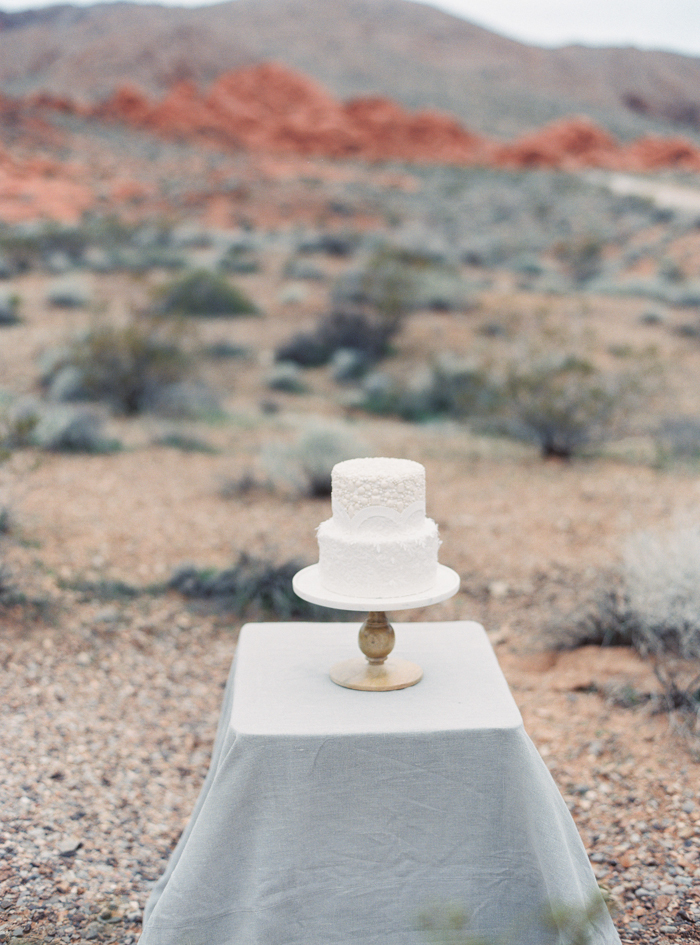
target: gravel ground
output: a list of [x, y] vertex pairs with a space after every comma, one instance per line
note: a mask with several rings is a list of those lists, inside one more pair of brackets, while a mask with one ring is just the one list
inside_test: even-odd
[[[0, 941], [18, 943], [102, 941], [129, 944], [137, 941], [143, 905], [189, 815], [206, 772], [222, 694], [235, 645], [235, 625], [221, 618], [189, 612], [175, 595], [114, 603], [85, 602], [66, 592], [51, 620], [17, 621], [7, 614], [0, 643], [3, 776], [0, 795], [4, 817], [0, 835]], [[622, 708], [616, 695], [625, 686], [639, 692], [654, 687], [648, 667], [629, 651], [588, 648], [564, 654], [526, 653], [502, 631], [491, 636], [530, 733], [545, 759], [574, 816], [600, 882], [608, 892], [623, 942], [675, 943], [700, 941], [700, 803], [696, 765], [670, 730], [667, 717], [652, 714], [648, 707]]]

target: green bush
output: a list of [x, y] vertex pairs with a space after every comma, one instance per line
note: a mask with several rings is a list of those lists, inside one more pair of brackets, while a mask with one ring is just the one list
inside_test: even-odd
[[132, 415], [147, 409], [161, 389], [185, 379], [192, 372], [192, 360], [183, 347], [183, 330], [178, 326], [153, 317], [134, 317], [126, 326], [98, 325], [68, 346], [43, 380], [49, 390], [61, 371], [72, 369], [75, 375], [72, 398], [108, 402], [115, 410], [128, 415]]
[[621, 414], [630, 386], [629, 381], [605, 376], [590, 362], [575, 355], [565, 355], [549, 358], [525, 367], [518, 364], [511, 367], [504, 389], [506, 418], [514, 434], [538, 444], [544, 457], [570, 458], [590, 443], [603, 441]]
[[384, 247], [373, 254], [363, 268], [348, 273], [339, 280], [334, 289], [333, 300], [337, 307], [341, 308], [349, 304], [359, 306], [390, 326], [398, 325], [402, 318], [414, 309], [420, 268], [409, 254], [390, 247]]
[[239, 289], [231, 284], [222, 276], [205, 269], [199, 269], [188, 273], [164, 286], [157, 292], [156, 309], [160, 314], [205, 317], [232, 317], [258, 314], [258, 309], [250, 299]]

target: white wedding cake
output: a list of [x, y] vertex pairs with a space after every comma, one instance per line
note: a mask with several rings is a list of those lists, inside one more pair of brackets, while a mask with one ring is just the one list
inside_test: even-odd
[[418, 594], [431, 588], [436, 581], [439, 540], [437, 524], [426, 516], [426, 480], [424, 467], [419, 463], [404, 459], [382, 458], [361, 458], [338, 463], [332, 470], [332, 518], [321, 523], [317, 531], [319, 550], [319, 579], [324, 588], [330, 592], [355, 598], [394, 598]]

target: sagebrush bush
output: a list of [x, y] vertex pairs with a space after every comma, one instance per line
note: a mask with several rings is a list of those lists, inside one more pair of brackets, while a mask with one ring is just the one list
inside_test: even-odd
[[119, 412], [130, 415], [146, 410], [164, 388], [186, 379], [193, 370], [192, 360], [184, 345], [184, 334], [180, 325], [152, 317], [136, 316], [125, 326], [99, 324], [67, 346], [42, 380], [49, 391], [60, 376], [60, 372], [72, 371], [72, 399], [104, 401]]
[[111, 452], [119, 448], [119, 443], [104, 436], [103, 432], [104, 418], [90, 410], [65, 406], [49, 406], [42, 409], [36, 423], [31, 432], [31, 443], [38, 448], [53, 452], [98, 453]]
[[389, 324], [400, 321], [408, 314], [419, 309], [442, 311], [467, 310], [474, 305], [467, 285], [456, 268], [444, 263], [437, 263], [419, 252], [395, 247], [383, 247], [375, 252], [364, 265], [345, 274], [336, 282], [331, 297], [338, 307], [353, 305]]
[[592, 279], [600, 273], [602, 265], [604, 245], [602, 239], [589, 235], [560, 243], [555, 248], [556, 254], [566, 267], [571, 278], [578, 284], [584, 283]]
[[275, 356], [277, 361], [292, 362], [306, 368], [318, 367], [330, 363], [338, 351], [345, 350], [356, 352], [361, 355], [366, 365], [375, 364], [389, 354], [391, 341], [400, 328], [400, 320], [390, 320], [356, 311], [336, 310], [321, 318], [315, 328], [309, 332], [298, 333], [276, 350]]
[[576, 355], [558, 355], [530, 364], [512, 366], [504, 388], [505, 402], [504, 408], [514, 434], [537, 443], [543, 456], [569, 458], [589, 444], [602, 441], [620, 417], [631, 389], [631, 382], [626, 378], [606, 376], [589, 361]]
[[0, 291], [0, 326], [9, 326], [17, 324], [20, 320], [19, 313], [21, 299], [17, 293], [11, 292]]
[[697, 660], [700, 668], [700, 526], [694, 525], [675, 529], [664, 534], [645, 532], [637, 533], [629, 539], [624, 549], [623, 568], [624, 587], [631, 618], [635, 622], [638, 648], [650, 654], [673, 654], [682, 659]]
[[198, 269], [187, 273], [160, 288], [156, 293], [155, 304], [157, 312], [164, 315], [174, 315], [223, 318], [259, 314], [257, 306], [239, 289], [230, 283], [221, 275], [205, 269]]
[[328, 497], [331, 492], [331, 473], [333, 466], [342, 461], [367, 454], [366, 447], [345, 429], [332, 427], [315, 427], [306, 431], [292, 444], [271, 444], [266, 447], [262, 455], [262, 462], [273, 486], [290, 490], [295, 494], [311, 497]]
[[659, 460], [662, 462], [675, 459], [693, 461], [700, 460], [700, 418], [692, 416], [666, 417], [656, 432], [656, 441], [659, 454]]
[[415, 307], [419, 268], [408, 253], [389, 247], [385, 247], [376, 251], [363, 267], [345, 274], [336, 284], [332, 293], [334, 303], [339, 306], [356, 305], [389, 325], [396, 324]]
[[660, 684], [664, 708], [675, 713], [686, 733], [692, 737], [694, 751], [700, 752], [700, 525], [676, 527], [664, 533], [638, 532], [630, 536], [625, 545], [621, 564], [618, 570], [609, 574], [593, 599], [563, 621], [556, 631], [559, 642], [567, 647], [591, 644], [632, 646], [643, 656], [652, 660], [655, 673]]
[[234, 566], [223, 570], [200, 570], [191, 566], [180, 568], [171, 578], [168, 585], [188, 598], [205, 601], [217, 608], [233, 612], [240, 615], [249, 614], [274, 617], [281, 620], [298, 619], [319, 619], [323, 609], [298, 598], [292, 588], [292, 578], [305, 564], [294, 559], [280, 564], [242, 554]]

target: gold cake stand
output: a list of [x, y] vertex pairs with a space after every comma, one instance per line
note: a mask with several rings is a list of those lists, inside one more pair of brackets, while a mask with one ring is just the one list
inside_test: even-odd
[[435, 583], [432, 588], [419, 594], [393, 598], [371, 598], [363, 599], [334, 594], [322, 586], [316, 564], [299, 571], [293, 578], [293, 589], [298, 596], [312, 603], [336, 609], [369, 612], [359, 631], [358, 643], [364, 657], [341, 661], [331, 667], [330, 679], [338, 685], [346, 688], [365, 691], [387, 691], [403, 689], [417, 684], [424, 675], [418, 664], [401, 659], [388, 659], [395, 645], [395, 633], [386, 616], [386, 611], [411, 609], [428, 606], [451, 598], [459, 590], [460, 580], [458, 573], [443, 565], [439, 565]]

